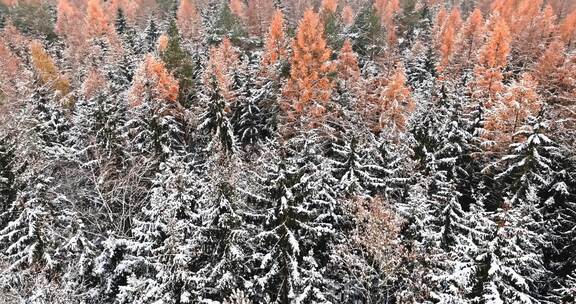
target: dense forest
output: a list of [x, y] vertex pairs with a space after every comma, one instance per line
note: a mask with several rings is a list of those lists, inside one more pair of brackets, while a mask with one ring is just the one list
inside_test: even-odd
[[499, 304], [576, 303], [576, 0], [0, 0], [0, 303], [234, 304], [297, 303], [379, 304], [392, 303]]

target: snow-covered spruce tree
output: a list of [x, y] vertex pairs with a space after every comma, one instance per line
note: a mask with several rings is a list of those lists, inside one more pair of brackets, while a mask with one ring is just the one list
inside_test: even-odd
[[551, 184], [541, 191], [541, 195], [543, 203], [542, 210], [547, 236], [548, 243], [544, 251], [544, 259], [547, 269], [551, 270], [555, 275], [555, 279], [550, 281], [546, 289], [547, 294], [553, 301], [562, 302], [569, 302], [574, 300], [574, 288], [576, 285], [576, 259], [575, 255], [576, 243], [576, 231], [573, 229], [576, 225], [576, 198], [573, 190], [576, 185], [574, 178], [574, 161], [568, 158], [564, 157], [559, 164], [562, 170], [554, 172]]
[[472, 275], [474, 271], [474, 258], [477, 253], [477, 241], [485, 236], [484, 227], [488, 224], [478, 221], [479, 217], [474, 217], [476, 212], [482, 212], [481, 206], [468, 207], [468, 211], [464, 211], [460, 202], [461, 195], [456, 189], [455, 179], [449, 179], [445, 170], [433, 170], [428, 191], [428, 207], [429, 211], [423, 219], [423, 226], [421, 231], [423, 244], [426, 248], [431, 262], [430, 276], [432, 284], [431, 291], [431, 297], [437, 301], [444, 303], [463, 302], [467, 291], [471, 288]]
[[137, 32], [135, 28], [130, 25], [122, 8], [118, 8], [115, 18], [114, 22], [114, 26], [115, 30], [122, 42], [125, 49], [132, 53], [138, 53], [138, 41]]
[[413, 46], [412, 49], [408, 50], [404, 55], [406, 63], [406, 72], [407, 82], [410, 86], [416, 98], [428, 98], [431, 96], [432, 90], [435, 84], [436, 76], [436, 56], [433, 48], [424, 46], [424, 43], [418, 40]]
[[26, 187], [19, 191], [18, 197], [9, 208], [14, 215], [12, 220], [0, 230], [0, 244], [2, 248], [2, 258], [7, 260], [10, 266], [2, 275], [3, 286], [12, 285], [11, 279], [19, 277], [10, 277], [14, 272], [25, 269], [31, 272], [54, 271], [59, 266], [55, 256], [56, 248], [61, 240], [59, 234], [55, 229], [59, 220], [57, 210], [59, 197], [51, 189], [54, 185], [54, 179], [40, 174], [29, 179]]
[[540, 303], [540, 291], [546, 288], [550, 274], [544, 265], [542, 248], [549, 245], [549, 235], [546, 230], [538, 189], [550, 185], [554, 164], [554, 160], [557, 156], [557, 149], [553, 143], [545, 134], [545, 124], [536, 119], [529, 125], [523, 127], [516, 135], [520, 142], [511, 144], [509, 153], [496, 165], [487, 167], [485, 173], [490, 174], [490, 169], [495, 167], [500, 172], [495, 175], [495, 179], [506, 185], [502, 194], [503, 200], [496, 211], [487, 213], [486, 217], [491, 218], [494, 222], [492, 235], [482, 244], [480, 253], [476, 259], [478, 263], [475, 278], [475, 287], [472, 294], [474, 301], [486, 300], [499, 301], [506, 303]]
[[13, 214], [11, 214], [10, 210], [13, 203], [16, 199], [21, 182], [18, 178], [26, 168], [26, 164], [18, 165], [15, 153], [15, 146], [14, 141], [7, 136], [2, 136], [0, 139], [0, 201], [2, 201], [0, 212], [0, 227], [5, 227], [8, 221], [13, 218]]
[[214, 179], [210, 180], [211, 188], [202, 199], [203, 207], [201, 212], [202, 220], [202, 226], [198, 229], [202, 247], [201, 256], [196, 263], [200, 265], [197, 275], [202, 284], [201, 301], [223, 301], [228, 297], [232, 295], [235, 290], [251, 290], [253, 285], [251, 274], [258, 267], [253, 260], [254, 244], [251, 239], [258, 228], [249, 223], [249, 210], [228, 178], [224, 181], [217, 181], [224, 176], [217, 173]]
[[549, 185], [555, 169], [554, 163], [559, 157], [557, 145], [546, 135], [546, 123], [534, 118], [531, 123], [523, 128], [515, 134], [515, 138], [519, 139], [518, 143], [511, 144], [509, 154], [504, 156], [498, 164], [499, 172], [495, 177], [496, 180], [508, 185], [505, 189], [509, 196], [513, 205], [520, 205], [528, 199], [528, 195], [538, 189]]
[[161, 34], [161, 30], [155, 20], [151, 18], [148, 21], [147, 27], [146, 27], [139, 40], [139, 44], [138, 49], [136, 53], [143, 54], [151, 53], [155, 51], [157, 47], [157, 41]]
[[313, 208], [315, 204], [311, 199], [311, 176], [305, 173], [306, 168], [295, 164], [289, 160], [284, 160], [271, 166], [267, 171], [267, 175], [262, 182], [262, 193], [256, 193], [252, 196], [258, 203], [258, 207], [265, 216], [263, 231], [256, 236], [258, 250], [255, 256], [259, 262], [260, 266], [254, 275], [255, 302], [280, 303], [323, 303], [328, 301], [328, 295], [333, 292], [327, 279], [323, 274], [329, 247], [325, 241], [321, 242], [334, 233], [330, 225], [317, 220], [324, 215], [320, 211]]
[[361, 148], [363, 144], [359, 142], [359, 138], [353, 137], [351, 138], [346, 138], [343, 144], [334, 143], [332, 146], [332, 151], [335, 155], [334, 163], [332, 165], [333, 174], [338, 181], [340, 191], [351, 195], [355, 194], [368, 195], [370, 191], [382, 187], [384, 183], [380, 178], [371, 175], [376, 166], [371, 164], [368, 153]]
[[208, 132], [209, 141], [207, 149], [212, 151], [221, 152], [225, 155], [235, 154], [237, 151], [237, 143], [229, 117], [224, 98], [221, 94], [215, 77], [211, 77], [208, 84], [205, 87], [205, 92], [200, 96], [201, 103], [205, 105], [207, 108], [201, 115], [201, 123], [198, 127], [198, 131]]
[[483, 216], [492, 220], [491, 235], [480, 245], [479, 252], [475, 259], [476, 263], [472, 283], [473, 287], [468, 297], [472, 303], [541, 303], [537, 293], [538, 289], [544, 281], [551, 277], [544, 267], [539, 245], [543, 242], [544, 236], [531, 230], [534, 220], [531, 215], [537, 210], [534, 206], [534, 202], [524, 202], [524, 205], [518, 206], [511, 205], [510, 201], [504, 201], [499, 209], [494, 212], [488, 212]]
[[71, 124], [65, 116], [61, 107], [62, 105], [57, 103], [52, 94], [46, 86], [37, 84], [30, 99], [31, 110], [28, 118], [38, 140], [37, 144], [42, 147], [42, 152], [55, 157], [59, 157], [67, 153], [66, 148], [69, 144]]
[[96, 259], [92, 276], [96, 278], [98, 283], [91, 293], [95, 301], [114, 301], [120, 303], [130, 303], [139, 302], [144, 303], [160, 301], [166, 303], [191, 303], [198, 299], [198, 281], [194, 272], [195, 266], [194, 260], [201, 245], [196, 242], [199, 219], [197, 212], [199, 198], [202, 184], [193, 183], [199, 179], [193, 164], [186, 157], [173, 155], [161, 164], [159, 171], [152, 182], [152, 187], [147, 198], [147, 204], [134, 221], [132, 234], [134, 238], [118, 238], [112, 235], [104, 244], [104, 249]]
[[416, 159], [420, 161], [422, 166], [426, 166], [426, 160], [428, 153], [432, 153], [439, 149], [440, 143], [444, 136], [443, 132], [446, 125], [451, 118], [450, 111], [453, 104], [453, 96], [448, 91], [447, 87], [443, 84], [435, 83], [431, 89], [430, 93], [423, 94], [431, 94], [429, 99], [423, 102], [416, 111], [410, 131], [413, 135], [416, 142], [414, 149]]
[[175, 77], [179, 83], [179, 87], [178, 102], [184, 107], [189, 108], [193, 99], [193, 93], [197, 90], [195, 80], [195, 67], [191, 57], [181, 46], [181, 39], [175, 19], [171, 19], [167, 33], [168, 37], [168, 43], [165, 50], [161, 51], [161, 56], [166, 65], [166, 67]]
[[134, 96], [132, 107], [128, 111], [128, 120], [125, 126], [128, 128], [129, 152], [135, 156], [139, 156], [150, 158], [154, 161], [161, 161], [166, 159], [174, 152], [183, 150], [185, 141], [182, 123], [177, 117], [180, 113], [181, 108], [176, 105], [175, 100], [167, 100], [166, 97], [159, 95], [154, 83], [144, 77], [156, 77], [151, 75], [141, 75], [143, 83], [143, 94], [140, 96]]
[[371, 60], [385, 48], [385, 32], [381, 24], [380, 17], [375, 9], [372, 5], [368, 5], [361, 11], [359, 13], [355, 20], [355, 21], [350, 30], [350, 36], [354, 38], [354, 51], [358, 54], [362, 65], [366, 60]]
[[[373, 184], [377, 187], [373, 191], [383, 196], [387, 199], [393, 201], [401, 201], [405, 194], [405, 189], [410, 180], [410, 170], [414, 169], [414, 163], [412, 160], [412, 152], [408, 145], [401, 142], [396, 142], [387, 137], [382, 134], [382, 136], [375, 136], [369, 135], [368, 146], [368, 151], [372, 163], [369, 168], [372, 176], [376, 178], [382, 184]], [[410, 141], [409, 137], [405, 137], [406, 140]]]
[[[108, 86], [103, 88], [94, 96], [87, 100], [83, 98], [77, 102], [73, 126], [71, 132], [75, 136], [74, 143], [77, 151], [80, 151], [82, 162], [88, 162], [92, 165], [96, 165], [97, 171], [107, 171], [105, 168], [109, 165], [117, 170], [122, 169], [125, 163], [127, 157], [125, 152], [126, 142], [126, 132], [125, 130], [127, 110], [127, 105], [122, 97], [125, 95], [117, 91], [112, 87]], [[94, 160], [98, 164], [92, 164]]]
[[111, 87], [111, 91], [116, 94], [121, 94], [127, 91], [131, 84], [134, 76], [134, 60], [130, 54], [124, 54], [116, 63], [110, 66], [106, 67], [107, 71], [107, 76], [110, 82]]
[[256, 148], [257, 144], [261, 141], [271, 137], [274, 129], [268, 124], [269, 116], [267, 112], [271, 109], [265, 109], [271, 83], [266, 84], [260, 88], [255, 88], [254, 82], [247, 83], [247, 94], [238, 96], [235, 102], [233, 112], [232, 123], [234, 127], [234, 131], [242, 147], [250, 151]]

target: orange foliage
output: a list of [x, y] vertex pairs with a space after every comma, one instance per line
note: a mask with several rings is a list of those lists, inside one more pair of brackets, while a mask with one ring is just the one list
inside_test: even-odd
[[345, 26], [351, 26], [354, 22], [354, 18], [355, 18], [353, 9], [349, 5], [345, 5], [342, 11], [342, 20]]
[[441, 74], [448, 67], [451, 62], [452, 57], [456, 49], [456, 35], [462, 24], [461, 14], [459, 8], [453, 8], [451, 11], [449, 16], [446, 16], [446, 12], [442, 10], [439, 13], [436, 22], [441, 22], [435, 25], [435, 29], [437, 32], [437, 43], [440, 56], [440, 62], [437, 68]]
[[403, 65], [399, 64], [394, 73], [391, 77], [381, 97], [379, 124], [381, 130], [386, 128], [394, 132], [401, 132], [405, 130], [407, 118], [407, 114], [411, 113], [415, 108], [415, 104], [411, 97], [411, 93], [409, 89], [406, 85], [406, 77]]
[[225, 37], [219, 47], [212, 47], [210, 51], [210, 58], [204, 76], [204, 81], [205, 85], [209, 85], [213, 76], [217, 80], [218, 86], [222, 95], [228, 102], [232, 101], [234, 97], [233, 92], [231, 92], [232, 78], [232, 72], [238, 67], [238, 55], [231, 42], [227, 37]]
[[246, 9], [245, 5], [242, 0], [230, 0], [229, 6], [232, 13], [242, 19], [243, 21], [246, 16]]
[[507, 65], [507, 58], [510, 51], [510, 33], [507, 25], [502, 18], [496, 18], [493, 29], [485, 45], [481, 48], [479, 56], [479, 64], [492, 68], [501, 68]]
[[510, 31], [514, 34], [526, 29], [530, 24], [538, 15], [542, 6], [543, 0], [522, 0], [515, 11], [512, 19], [510, 23]]
[[525, 124], [528, 117], [537, 115], [541, 108], [541, 103], [536, 92], [536, 83], [530, 74], [524, 73], [519, 81], [515, 81], [508, 86], [505, 93], [491, 112], [487, 118], [485, 126], [486, 132], [485, 136], [496, 144], [496, 148], [505, 148], [514, 141], [514, 137], [519, 128]]
[[17, 92], [17, 83], [22, 77], [22, 71], [21, 60], [15, 55], [11, 51], [5, 43], [4, 39], [0, 38], [0, 66], [2, 66], [2, 69], [0, 69], [0, 96], [4, 95], [5, 96], [12, 97], [16, 96]]
[[86, 20], [88, 31], [91, 37], [98, 37], [102, 36], [106, 34], [110, 31], [108, 20], [102, 8], [100, 0], [88, 0], [86, 11]]
[[448, 67], [450, 60], [455, 48], [455, 28], [449, 21], [445, 26], [440, 36], [439, 46], [440, 56], [440, 63], [438, 67], [438, 71], [441, 72], [445, 70]]
[[358, 64], [358, 59], [352, 48], [352, 45], [349, 39], [345, 40], [345, 41], [338, 57], [338, 78], [345, 81], [346, 83], [350, 82], [354, 82], [358, 80], [360, 76], [360, 70]]
[[336, 0], [322, 0], [322, 4], [321, 5], [322, 11], [331, 13], [335, 13], [337, 9], [338, 3], [338, 1]]
[[383, 24], [387, 25], [393, 23], [394, 16], [400, 13], [400, 5], [399, 0], [374, 0], [374, 6], [380, 17]]
[[266, 40], [265, 52], [263, 58], [262, 65], [264, 66], [273, 65], [277, 62], [285, 59], [287, 53], [285, 48], [286, 44], [284, 30], [284, 18], [283, 13], [279, 10], [277, 10], [272, 18], [270, 25], [268, 36]]
[[502, 82], [503, 78], [502, 72], [503, 68], [507, 65], [508, 57], [510, 50], [510, 33], [507, 25], [501, 17], [496, 17], [491, 21], [493, 22], [492, 31], [487, 41], [481, 49], [478, 58], [478, 63], [475, 69], [476, 80], [474, 83], [474, 92], [475, 97], [487, 97], [485, 106], [490, 107], [497, 94], [502, 92], [503, 88]]
[[200, 22], [198, 12], [194, 0], [181, 0], [177, 12], [177, 23], [179, 31], [181, 35], [184, 39], [192, 39], [197, 38], [200, 30]]
[[248, 3], [247, 20], [249, 31], [254, 35], [261, 37], [265, 34], [273, 15], [275, 11], [274, 5], [272, 1], [266, 0], [249, 0]]
[[375, 8], [380, 17], [381, 23], [385, 26], [387, 33], [387, 40], [390, 45], [395, 45], [397, 41], [396, 29], [394, 20], [394, 16], [400, 13], [400, 5], [399, 0], [375, 0], [374, 5]]
[[479, 9], [475, 9], [470, 15], [467, 19], [463, 26], [457, 41], [457, 51], [460, 57], [460, 63], [462, 66], [466, 66], [470, 65], [470, 61], [474, 59], [476, 53], [481, 44], [483, 39], [484, 23], [482, 14]]
[[88, 100], [96, 96], [98, 92], [102, 89], [106, 82], [105, 78], [99, 70], [93, 67], [88, 74], [82, 85], [82, 92], [86, 100]]
[[297, 115], [306, 115], [310, 114], [317, 118], [322, 117], [326, 110], [326, 106], [330, 99], [332, 88], [332, 83], [328, 76], [333, 69], [330, 63], [331, 50], [327, 46], [324, 37], [324, 29], [318, 14], [309, 9], [305, 11], [303, 19], [299, 23], [296, 36], [292, 44], [293, 54], [290, 78], [286, 86], [284, 94], [291, 103], [288, 105], [289, 111]]
[[57, 7], [57, 17], [55, 27], [55, 32], [60, 35], [65, 36], [73, 33], [81, 29], [78, 26], [78, 21], [80, 18], [80, 14], [75, 6], [70, 4], [69, 0], [59, 0]]
[[157, 48], [159, 53], [163, 53], [166, 49], [168, 45], [169, 41], [169, 39], [167, 35], [166, 34], [162, 34], [158, 39], [157, 44]]
[[559, 28], [559, 32], [560, 36], [567, 46], [570, 47], [572, 44], [576, 35], [576, 10], [572, 12], [567, 16], [565, 18], [561, 23]]
[[408, 115], [414, 110], [415, 104], [411, 97], [411, 93], [406, 84], [406, 77], [403, 65], [399, 64], [392, 74], [388, 79], [382, 76], [374, 77], [365, 82], [363, 87], [364, 95], [358, 101], [357, 110], [361, 115], [366, 124], [376, 133], [379, 133], [386, 128], [392, 134], [396, 134], [405, 130]]
[[517, 2], [517, 0], [493, 0], [493, 1], [490, 6], [491, 10], [493, 13], [498, 15], [502, 18], [507, 21], [509, 21], [515, 10]]
[[2, 0], [1, 3], [8, 7], [15, 6], [18, 4], [18, 0]]
[[535, 79], [538, 81], [540, 92], [547, 97], [556, 98], [567, 94], [571, 94], [574, 89], [575, 74], [574, 67], [566, 57], [566, 48], [562, 40], [554, 40], [548, 47], [539, 60], [535, 68]]
[[150, 54], [149, 53], [135, 74], [134, 81], [129, 93], [129, 97], [130, 103], [134, 106], [140, 105], [147, 97], [153, 100], [167, 101], [177, 105], [177, 101], [179, 89], [178, 81], [168, 72], [163, 61]]
[[432, 31], [434, 37], [439, 37], [441, 33], [443, 27], [446, 23], [448, 16], [448, 14], [445, 8], [445, 7], [442, 6], [438, 12], [435, 19], [434, 24]]
[[35, 40], [30, 45], [31, 60], [34, 68], [42, 84], [48, 85], [58, 91], [63, 95], [67, 95], [70, 90], [70, 84], [68, 80], [61, 76], [52, 58], [49, 56], [40, 42]]
[[540, 10], [542, 0], [533, 1], [525, 0], [521, 2], [516, 15], [513, 16], [510, 28], [511, 28], [512, 37], [514, 37], [511, 47], [515, 56], [513, 58], [513, 65], [520, 66], [532, 63], [540, 57], [545, 47], [553, 38], [556, 28], [556, 16], [551, 5], [546, 5], [543, 10]]
[[461, 13], [460, 9], [456, 7], [453, 7], [447, 20], [450, 25], [457, 31], [459, 30], [462, 24], [462, 20]]
[[25, 61], [25, 57], [27, 57], [29, 48], [28, 47], [30, 43], [30, 39], [25, 36], [9, 21], [6, 25], [3, 31], [0, 31], [0, 36], [3, 40], [6, 46], [7, 46], [11, 49], [13, 53], [19, 57], [21, 61]]

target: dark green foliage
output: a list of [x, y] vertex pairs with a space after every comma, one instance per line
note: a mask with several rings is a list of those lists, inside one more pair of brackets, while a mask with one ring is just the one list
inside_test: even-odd
[[144, 54], [152, 52], [156, 50], [158, 38], [161, 36], [161, 32], [156, 23], [153, 19], [150, 19], [147, 26], [145, 30], [143, 39], [140, 43], [139, 53]]
[[54, 7], [46, 3], [39, 4], [33, 1], [21, 1], [16, 6], [7, 7], [3, 4], [0, 4], [0, 19], [7, 19], [11, 20], [12, 24], [18, 28], [22, 33], [36, 37], [45, 39], [52, 42], [58, 38], [54, 30], [54, 21], [53, 17], [55, 14]]
[[194, 78], [195, 67], [190, 55], [180, 46], [180, 37], [175, 19], [172, 19], [168, 30], [168, 47], [160, 54], [168, 70], [175, 76], [179, 83], [179, 91], [178, 100], [182, 106], [186, 107], [186, 108], [191, 106], [192, 97], [195, 93], [196, 89], [195, 76]]
[[226, 103], [224, 98], [220, 93], [215, 77], [212, 77], [209, 85], [206, 89], [207, 91], [201, 100], [207, 107], [201, 117], [202, 122], [198, 129], [208, 133], [209, 139], [208, 149], [216, 149], [216, 151], [221, 151], [226, 155], [234, 154], [237, 150], [236, 139], [228, 115], [228, 110], [226, 108]]
[[231, 12], [229, 7], [228, 2], [224, 2], [218, 10], [218, 14], [216, 18], [215, 22], [211, 28], [210, 36], [208, 38], [208, 42], [211, 44], [215, 44], [220, 42], [223, 37], [229, 37], [233, 43], [237, 44], [248, 35], [243, 25], [241, 20], [235, 15]]
[[123, 43], [125, 48], [131, 52], [137, 52], [138, 45], [137, 38], [136, 30], [129, 24], [123, 11], [121, 8], [119, 8], [116, 17], [114, 25], [117, 33], [121, 39]]
[[350, 30], [350, 35], [353, 41], [353, 46], [354, 50], [363, 60], [372, 59], [378, 54], [382, 52], [385, 46], [385, 32], [381, 24], [380, 19], [374, 7], [369, 5], [360, 12], [355, 21], [355, 22]]

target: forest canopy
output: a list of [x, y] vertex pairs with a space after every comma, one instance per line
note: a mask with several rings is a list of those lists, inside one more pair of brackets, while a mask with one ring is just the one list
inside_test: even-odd
[[576, 303], [576, 0], [0, 0], [0, 303], [136, 303], [169, 304], [366, 303], [521, 304]]

